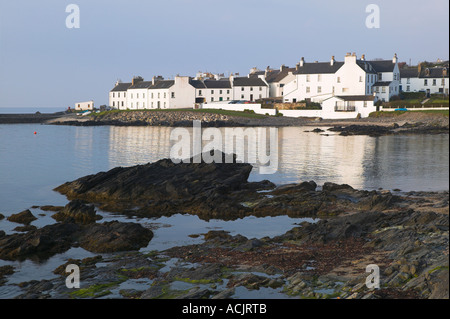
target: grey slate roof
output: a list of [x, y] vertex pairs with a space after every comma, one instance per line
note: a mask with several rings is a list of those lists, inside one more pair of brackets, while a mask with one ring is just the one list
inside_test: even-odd
[[204, 84], [206, 88], [215, 88], [219, 89], [223, 88], [224, 89], [229, 89], [231, 88], [231, 84], [229, 80], [227, 81], [208, 80], [204, 80]]
[[175, 82], [174, 80], [163, 80], [161, 81], [154, 82], [156, 83], [148, 88], [150, 89], [167, 89], [173, 86]]
[[150, 88], [152, 85], [152, 81], [140, 81], [129, 87], [129, 89], [143, 89]]
[[267, 88], [267, 84], [262, 80], [263, 79], [257, 78], [239, 77], [235, 78], [234, 77], [233, 86], [266, 86]]
[[201, 89], [206, 88], [205, 84], [200, 80], [197, 80], [191, 79], [190, 78], [189, 83], [195, 88]]
[[372, 101], [374, 100], [374, 96], [372, 95], [350, 95], [346, 96], [334, 96], [337, 98], [347, 101]]
[[303, 66], [299, 66], [298, 68], [299, 69], [294, 71], [294, 74], [330, 74], [334, 73], [340, 69], [344, 64], [344, 62], [336, 62], [332, 65], [328, 62], [322, 62], [308, 63], [304, 62]]
[[381, 87], [384, 86], [388, 86], [393, 82], [391, 81], [378, 81], [380, 82], [375, 82], [377, 83], [373, 84], [373, 86], [377, 86]]
[[368, 61], [373, 67], [374, 68], [376, 72], [393, 72], [395, 65], [392, 61], [393, 60], [375, 60], [373, 61]]
[[[448, 75], [444, 76], [443, 75], [444, 68], [440, 67], [435, 67], [431, 68], [422, 68], [422, 71], [420, 75], [420, 78], [441, 78], [445, 77], [447, 78], [449, 77], [448, 72], [448, 67], [447, 70], [447, 74]], [[427, 74], [427, 69], [430, 72], [428, 73]]]
[[110, 92], [118, 92], [127, 91], [127, 89], [133, 84], [131, 83], [119, 83], [118, 85], [113, 88]]
[[400, 69], [400, 74], [401, 78], [411, 78], [418, 77], [418, 68], [416, 67], [412, 68], [404, 68]]

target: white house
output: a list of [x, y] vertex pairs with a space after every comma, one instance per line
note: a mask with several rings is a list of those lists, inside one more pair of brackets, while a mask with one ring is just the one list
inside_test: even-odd
[[116, 109], [126, 109], [127, 101], [126, 97], [128, 88], [133, 84], [131, 83], [122, 83], [121, 81], [117, 81], [114, 88], [109, 92], [109, 106]]
[[289, 83], [295, 79], [295, 75], [293, 73], [295, 70], [295, 68], [290, 68], [282, 65], [279, 70], [273, 70], [267, 69], [264, 73], [264, 80], [268, 83], [269, 87], [269, 98], [280, 98], [282, 99], [284, 91], [284, 86]]
[[75, 103], [75, 110], [78, 111], [93, 110], [94, 108], [94, 101], [90, 100], [92, 101], [82, 102]]
[[376, 107], [374, 104], [374, 100], [373, 95], [346, 95], [342, 96], [334, 96], [324, 100], [322, 103], [322, 118], [354, 118], [359, 115], [364, 118], [369, 116], [369, 114], [376, 111]]
[[373, 86], [373, 91], [375, 95], [377, 100], [381, 100], [385, 102], [389, 102], [392, 96], [396, 96], [400, 94], [400, 70], [398, 65], [398, 61], [397, 54], [395, 54], [392, 60], [377, 60], [369, 61], [372, 66], [377, 73], [377, 82]]
[[294, 103], [309, 99], [315, 102], [319, 102], [333, 95], [336, 80], [335, 73], [342, 67], [344, 63], [335, 61], [333, 56], [330, 62], [322, 62], [306, 63], [302, 56], [300, 63], [297, 64], [293, 74], [295, 77], [292, 81], [284, 85], [283, 94], [283, 98], [284, 102]]
[[428, 94], [443, 93], [447, 95], [449, 94], [449, 78], [448, 67], [439, 67], [423, 68], [421, 64], [419, 67], [407, 67], [400, 69], [401, 81], [401, 90], [404, 92], [424, 92]]
[[232, 84], [232, 92], [233, 100], [255, 101], [255, 100], [267, 98], [269, 97], [269, 87], [267, 83], [262, 79], [258, 77], [237, 77], [231, 76], [230, 80]]

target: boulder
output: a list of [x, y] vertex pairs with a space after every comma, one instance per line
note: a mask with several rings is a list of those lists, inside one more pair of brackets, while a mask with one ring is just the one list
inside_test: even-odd
[[27, 225], [31, 223], [33, 221], [37, 219], [31, 212], [31, 211], [27, 209], [27, 210], [21, 212], [17, 214], [14, 214], [8, 217], [7, 219], [12, 222], [19, 223]]
[[84, 201], [78, 200], [74, 200], [65, 206], [61, 211], [57, 213], [52, 216], [55, 220], [63, 222], [74, 222], [82, 224], [86, 224], [95, 223], [95, 221], [102, 218], [101, 216], [97, 215], [95, 209], [93, 205], [86, 205]]

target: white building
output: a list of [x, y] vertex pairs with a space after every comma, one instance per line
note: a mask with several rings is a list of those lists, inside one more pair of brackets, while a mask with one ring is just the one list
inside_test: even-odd
[[232, 84], [232, 88], [233, 100], [252, 101], [269, 97], [269, 87], [267, 83], [262, 79], [258, 77], [249, 77], [251, 76], [243, 77], [237, 77], [231, 76], [230, 80]]
[[284, 86], [294, 80], [295, 78], [294, 74], [295, 68], [290, 68], [282, 65], [279, 70], [273, 70], [267, 69], [264, 73], [264, 80], [268, 83], [269, 87], [269, 98], [282, 98], [284, 94]]
[[292, 81], [284, 85], [283, 96], [284, 102], [289, 102], [294, 103], [308, 99], [314, 102], [321, 102], [330, 97], [335, 96], [361, 96], [374, 95], [374, 99], [388, 101], [394, 95], [399, 95], [400, 75], [396, 54], [392, 60], [386, 60], [366, 61], [364, 54], [359, 60], [355, 53], [351, 54], [347, 53], [343, 62], [335, 61], [334, 56], [327, 62], [320, 62], [306, 63], [303, 57], [297, 65], [293, 74], [296, 77]]
[[423, 92], [430, 94], [443, 93], [447, 95], [449, 94], [449, 78], [448, 67], [438, 67], [424, 68], [420, 65], [419, 67], [408, 67], [400, 69], [401, 81], [401, 90], [404, 92]]
[[75, 103], [75, 110], [78, 111], [93, 110], [94, 108], [94, 101], [90, 100], [92, 101], [82, 102]]
[[109, 92], [109, 106], [116, 109], [126, 109], [127, 101], [126, 97], [128, 88], [133, 85], [131, 84], [133, 83], [123, 83], [119, 81], [117, 81], [114, 88]]
[[400, 70], [398, 66], [398, 59], [396, 53], [392, 60], [378, 60], [370, 61], [370, 63], [373, 67], [377, 73], [377, 82], [373, 86], [373, 91], [377, 99], [386, 102], [390, 101], [392, 96], [398, 96], [400, 93]]

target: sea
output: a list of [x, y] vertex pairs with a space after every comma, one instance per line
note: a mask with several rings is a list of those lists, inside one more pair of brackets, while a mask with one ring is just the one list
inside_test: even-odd
[[[1, 124], [0, 129], [0, 213], [7, 217], [29, 208], [38, 219], [30, 224], [40, 227], [54, 223], [50, 214], [32, 206], [66, 205], [69, 200], [52, 189], [66, 182], [120, 166], [124, 167], [147, 163], [170, 157], [171, 150], [176, 143], [171, 137], [174, 127], [126, 127], [106, 126], [90, 127], [58, 126], [38, 124]], [[397, 193], [416, 191], [449, 191], [449, 135], [407, 135], [371, 137], [367, 136], [341, 136], [324, 128], [322, 133], [309, 132], [315, 127], [286, 127], [276, 129], [276, 148], [277, 168], [270, 174], [263, 174], [257, 162], [248, 180], [253, 181], [269, 180], [278, 185], [314, 180], [320, 188], [325, 182], [348, 184], [357, 189], [374, 190], [384, 189]], [[142, 251], [162, 250], [176, 246], [203, 242], [202, 236], [189, 236], [205, 233], [211, 230], [226, 230], [233, 235], [240, 234], [249, 238], [273, 237], [284, 233], [304, 221], [315, 222], [315, 219], [291, 218], [284, 216], [258, 218], [253, 216], [234, 221], [213, 220], [205, 221], [195, 216], [178, 214], [170, 217], [150, 218], [135, 218], [131, 219], [153, 229], [155, 236]], [[21, 292], [17, 284], [25, 281], [55, 278], [54, 269], [71, 258], [79, 259], [95, 255], [80, 248], [75, 248], [44, 261], [29, 260], [18, 262], [0, 260], [0, 266], [13, 265], [16, 271], [0, 289], [0, 299], [14, 298]], [[98, 210], [104, 221], [117, 220], [129, 222], [131, 218]], [[0, 223], [0, 229], [7, 234], [17, 233], [14, 229], [17, 225], [4, 218]], [[245, 290], [240, 297], [273, 298], [278, 292], [261, 290], [261, 295], [251, 295]], [[61, 109], [43, 109], [28, 108], [28, 112], [53, 113]], [[24, 110], [1, 109], [0, 113], [23, 113]], [[269, 141], [256, 141], [270, 145]]]

